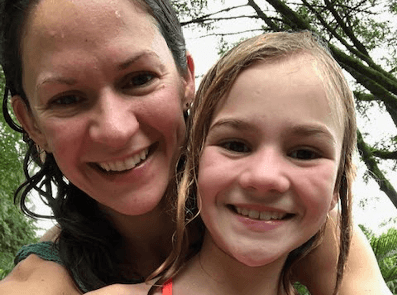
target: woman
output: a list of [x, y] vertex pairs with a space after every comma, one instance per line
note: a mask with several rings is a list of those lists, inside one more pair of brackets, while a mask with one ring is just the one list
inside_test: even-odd
[[[61, 265], [30, 255], [0, 284], [0, 291], [9, 294], [34, 293], [53, 294], [57, 293], [78, 294], [117, 282], [128, 283], [140, 282], [159, 266], [171, 251], [174, 226], [171, 213], [175, 186], [174, 173], [185, 131], [184, 116], [194, 94], [194, 68], [192, 58], [186, 53], [181, 28], [169, 3], [165, 1], [47, 0], [8, 0], [3, 5], [1, 28], [1, 61], [12, 98], [12, 106], [30, 147], [25, 164], [25, 170], [32, 159], [39, 163], [40, 170], [35, 172], [20, 189], [22, 205], [30, 190], [36, 190], [46, 199], [62, 229], [57, 244]], [[8, 116], [8, 120], [15, 129], [19, 129]], [[334, 249], [331, 242], [325, 249]], [[313, 272], [317, 272], [313, 263]]]

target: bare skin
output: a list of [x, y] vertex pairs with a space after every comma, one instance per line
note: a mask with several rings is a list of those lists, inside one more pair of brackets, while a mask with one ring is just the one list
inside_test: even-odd
[[[27, 290], [32, 290], [31, 294], [82, 294], [77, 288], [64, 268], [56, 263], [42, 260], [35, 255], [30, 255], [27, 259], [19, 263], [15, 269], [0, 283], [0, 293], [15, 294], [21, 294]], [[382, 277], [374, 255], [364, 235], [358, 226], [354, 226], [352, 243], [348, 261], [339, 295], [363, 294], [368, 295], [391, 295]], [[336, 238], [336, 210], [332, 210], [323, 243], [309, 255], [300, 262], [294, 270], [297, 279], [308, 287], [312, 294], [325, 295], [331, 294], [335, 280], [335, 271], [337, 258], [337, 246], [333, 243], [327, 242]], [[112, 294], [130, 294], [133, 288], [134, 294], [147, 294], [151, 284], [141, 284], [134, 286], [117, 284], [89, 293], [93, 295]], [[59, 232], [59, 228], [55, 226], [42, 236], [41, 241], [55, 241]]]
[[69, 295], [82, 294], [78, 289], [65, 268], [54, 262], [43, 260], [35, 255], [30, 255], [28, 258], [18, 264], [13, 270], [0, 284], [0, 294], [18, 295], [23, 294], [45, 294], [58, 295], [67, 294]]
[[[374, 295], [378, 294], [385, 295], [391, 295], [390, 291], [387, 287], [382, 276], [373, 252], [364, 234], [358, 226], [354, 224], [353, 231], [353, 236], [348, 259], [339, 295], [360, 294]], [[335, 273], [338, 251], [337, 244], [330, 241], [337, 239], [338, 235], [336, 224], [337, 211], [333, 210], [330, 215], [330, 219], [327, 225], [323, 243], [301, 261], [294, 270], [297, 280], [306, 285], [312, 294], [323, 294], [325, 295], [332, 294], [331, 290], [335, 282]], [[382, 290], [381, 294], [378, 290]]]
[[[0, 284], [0, 294], [81, 294], [65, 268], [53, 262], [45, 261], [31, 254], [28, 258], [18, 264], [15, 268]], [[373, 255], [370, 251], [365, 241], [356, 236], [353, 239], [353, 247], [351, 253], [360, 253], [360, 255], [351, 255], [348, 264], [352, 270], [347, 275], [340, 294], [352, 294], [352, 289], [358, 294], [380, 294], [377, 291], [383, 282], [379, 277], [380, 273], [373, 259]], [[324, 281], [328, 285], [333, 286], [332, 276], [327, 275], [335, 270], [330, 267], [321, 272], [316, 271], [323, 267], [324, 259], [328, 253], [333, 253], [334, 249], [333, 243], [325, 243], [307, 260], [303, 261], [301, 267], [306, 270], [298, 277], [302, 282], [306, 282], [313, 294], [324, 294]], [[142, 257], [142, 268], [148, 275], [153, 269], [152, 264], [158, 264], [160, 260], [164, 258], [168, 252], [161, 241], [151, 238], [159, 235], [154, 234], [145, 241], [136, 241], [141, 248], [150, 248], [151, 252], [145, 252], [147, 260]], [[121, 217], [117, 220], [123, 225], [118, 228], [125, 236], [128, 241], [128, 236], [133, 237], [137, 235], [131, 231], [130, 224], [139, 224], [131, 220]], [[57, 234], [56, 228], [54, 232], [50, 232], [43, 237], [44, 240], [56, 240]], [[353, 288], [363, 286], [362, 282], [367, 282], [365, 286], [365, 290], [373, 290], [366, 293]], [[135, 243], [129, 243], [131, 249], [135, 252], [140, 252]], [[115, 285], [114, 288], [128, 288], [128, 285]], [[147, 229], [140, 226], [139, 229], [142, 233], [146, 233]], [[164, 225], [161, 219], [152, 219], [158, 221], [157, 225]], [[111, 286], [103, 291], [97, 291], [106, 293], [114, 286]], [[122, 294], [120, 289], [114, 294]], [[311, 266], [309, 270], [304, 263]], [[118, 206], [118, 202], [110, 205]], [[128, 227], [129, 235], [125, 234]], [[147, 227], [157, 227], [152, 224]], [[321, 286], [315, 286], [318, 281]], [[48, 124], [49, 128], [54, 125]], [[168, 230], [170, 236], [172, 231]], [[32, 127], [37, 127], [34, 123]], [[157, 259], [152, 258], [157, 255]], [[150, 247], [146, 245], [154, 245]], [[161, 251], [162, 255], [158, 255]], [[310, 281], [304, 279], [310, 279]]]

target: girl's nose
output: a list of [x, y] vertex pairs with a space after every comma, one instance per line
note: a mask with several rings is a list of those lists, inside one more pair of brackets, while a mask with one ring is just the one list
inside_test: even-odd
[[124, 147], [139, 129], [139, 123], [134, 112], [129, 105], [129, 101], [119, 96], [115, 93], [111, 92], [98, 98], [98, 102], [94, 109], [94, 118], [92, 121], [89, 132], [92, 141], [102, 144], [107, 147], [118, 148]]
[[288, 176], [288, 164], [283, 153], [275, 148], [266, 147], [257, 151], [249, 157], [251, 161], [247, 162], [239, 178], [239, 181], [242, 188], [257, 191], [255, 192], [262, 193], [270, 192], [279, 193], [284, 193], [290, 188], [290, 180]]

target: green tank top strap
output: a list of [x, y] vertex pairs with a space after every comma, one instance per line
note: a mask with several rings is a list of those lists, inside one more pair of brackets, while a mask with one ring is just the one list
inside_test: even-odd
[[49, 241], [45, 241], [47, 242], [41, 242], [39, 243], [26, 245], [21, 248], [18, 252], [14, 260], [15, 265], [21, 261], [27, 258], [30, 254], [34, 254], [41, 258], [42, 259], [48, 261], [52, 261], [57, 263], [63, 265], [62, 261], [60, 259], [58, 250], [53, 242]]
[[[18, 251], [16, 256], [14, 260], [15, 265], [21, 261], [27, 258], [30, 254], [34, 254], [44, 260], [49, 261], [55, 262], [61, 265], [64, 265], [60, 258], [58, 249], [56, 244], [50, 241], [41, 242], [34, 244], [25, 245]], [[80, 290], [85, 293], [89, 291], [83, 284], [78, 277], [74, 275], [74, 279], [78, 286]]]

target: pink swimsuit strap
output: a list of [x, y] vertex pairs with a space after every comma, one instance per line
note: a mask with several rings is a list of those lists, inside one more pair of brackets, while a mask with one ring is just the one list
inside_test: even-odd
[[165, 295], [172, 295], [172, 280], [170, 277], [170, 279], [166, 281], [162, 287], [162, 294]]

